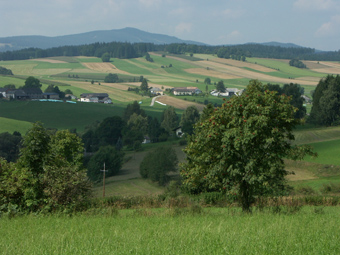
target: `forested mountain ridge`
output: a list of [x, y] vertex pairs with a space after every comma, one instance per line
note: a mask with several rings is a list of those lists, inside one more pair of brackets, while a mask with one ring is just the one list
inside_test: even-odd
[[114, 42], [145, 43], [163, 44], [178, 43], [185, 43], [190, 44], [203, 45], [203, 43], [191, 41], [182, 40], [176, 37], [160, 34], [146, 32], [135, 28], [131, 28], [127, 27], [122, 29], [104, 30], [93, 31], [84, 33], [52, 37], [35, 35], [29, 36], [17, 36], [0, 38], [0, 52], [18, 50], [29, 48], [36, 48], [45, 49], [69, 45], [76, 45], [91, 44], [99, 42], [104, 43]]
[[120, 58], [133, 58], [144, 56], [146, 52], [155, 51], [162, 51], [175, 54], [191, 53], [216, 54], [220, 57], [224, 58], [243, 59], [247, 57], [286, 59], [312, 60], [319, 61], [340, 61], [340, 51], [335, 51], [325, 52], [288, 43], [268, 42], [270, 43], [250, 43], [239, 45], [225, 45], [212, 46], [197, 42], [190, 41], [186, 41], [170, 36], [145, 32], [134, 28], [123, 28], [125, 29], [114, 30], [96, 31], [85, 33], [72, 35], [52, 37], [36, 36], [29, 36], [0, 38], [0, 60], [20, 60], [34, 58], [39, 58], [61, 56], [91, 56], [100, 57], [105, 53], [109, 53], [111, 57]]

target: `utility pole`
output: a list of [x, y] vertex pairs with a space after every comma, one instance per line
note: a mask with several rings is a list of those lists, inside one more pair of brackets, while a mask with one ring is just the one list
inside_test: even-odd
[[103, 197], [105, 197], [105, 172], [109, 171], [107, 170], [105, 170], [105, 161], [104, 164], [104, 169], [103, 170], [99, 170], [103, 172]]

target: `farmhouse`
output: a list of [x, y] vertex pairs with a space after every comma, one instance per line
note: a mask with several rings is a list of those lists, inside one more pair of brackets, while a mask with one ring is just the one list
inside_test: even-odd
[[40, 88], [24, 88], [22, 89], [6, 90], [5, 93], [5, 97], [9, 99], [25, 100], [32, 99], [41, 99], [43, 98], [43, 94]]
[[57, 93], [43, 93], [43, 97], [46, 99], [59, 99], [59, 94]]
[[9, 89], [4, 88], [0, 88], [0, 95], [1, 93], [3, 97], [6, 97], [6, 91]]
[[109, 98], [112, 104], [112, 102], [107, 93], [84, 93], [79, 96], [81, 97], [80, 100], [82, 102], [87, 102], [104, 103], [108, 103], [109, 101], [108, 102]]
[[158, 88], [159, 87], [155, 87], [150, 89], [150, 93], [153, 95], [163, 95], [164, 94], [162, 89]]
[[40, 88], [24, 88], [21, 90], [23, 90], [26, 95], [27, 95], [29, 99], [42, 99], [44, 98], [43, 93]]
[[65, 97], [66, 98], [73, 99], [71, 100], [75, 100], [78, 98], [74, 95], [70, 94], [66, 94]]
[[6, 98], [11, 99], [24, 100], [29, 99], [28, 95], [22, 90], [21, 89], [17, 89], [15, 90], [11, 90], [6, 92]]
[[210, 93], [212, 96], [216, 96], [229, 97], [235, 95], [237, 95], [238, 96], [242, 94], [243, 90], [242, 90], [235, 88], [226, 88], [225, 92], [220, 92], [216, 90], [211, 91]]
[[173, 90], [173, 94], [177, 96], [180, 95], [191, 95], [198, 94], [202, 93], [202, 91], [196, 87], [177, 87], [179, 88], [174, 88]]

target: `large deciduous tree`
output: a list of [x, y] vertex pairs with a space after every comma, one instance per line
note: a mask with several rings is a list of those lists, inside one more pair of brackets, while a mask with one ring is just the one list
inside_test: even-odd
[[42, 84], [41, 85], [40, 80], [32, 76], [28, 77], [25, 81], [25, 86], [24, 84], [23, 88], [41, 88]]
[[195, 125], [194, 133], [189, 139], [188, 145], [185, 150], [187, 161], [181, 167], [184, 187], [191, 193], [209, 192], [216, 191], [237, 194], [241, 205], [244, 211], [248, 212], [256, 196], [268, 195], [272, 194], [277, 195], [283, 194], [286, 187], [285, 177], [289, 172], [285, 170], [283, 158], [301, 159], [306, 153], [312, 154], [310, 147], [306, 146], [293, 146], [290, 141], [294, 139], [292, 131], [298, 120], [294, 118], [295, 109], [289, 102], [289, 97], [270, 91], [258, 81], [251, 81], [246, 90], [241, 96], [235, 96], [214, 111], [208, 118], [204, 118]]

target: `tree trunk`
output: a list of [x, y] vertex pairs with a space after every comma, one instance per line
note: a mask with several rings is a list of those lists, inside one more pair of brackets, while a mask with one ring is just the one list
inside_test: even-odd
[[241, 202], [242, 211], [246, 213], [251, 213], [251, 208], [250, 208], [252, 201], [252, 196], [251, 191], [247, 182], [245, 181], [241, 181], [240, 188], [240, 204]]

